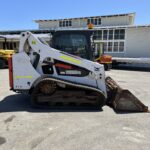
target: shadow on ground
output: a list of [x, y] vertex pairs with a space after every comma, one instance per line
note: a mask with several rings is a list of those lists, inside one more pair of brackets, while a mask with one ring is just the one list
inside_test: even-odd
[[2, 100], [0, 102], [0, 113], [5, 112], [18, 112], [22, 111], [33, 112], [43, 113], [44, 112], [99, 112], [104, 110], [95, 108], [88, 106], [90, 107], [73, 107], [67, 106], [69, 107], [63, 107], [59, 108], [56, 106], [52, 107], [48, 109], [39, 109], [31, 107], [30, 102], [30, 97], [28, 95], [18, 94], [14, 94], [16, 95], [11, 95], [6, 97]]
[[[19, 112], [23, 111], [30, 112], [42, 113], [53, 112], [101, 112], [104, 110], [102, 109], [94, 108], [89, 106], [87, 107], [83, 107], [85, 106], [80, 107], [74, 106], [75, 107], [70, 106], [66, 107], [64, 106], [60, 108], [61, 107], [54, 106], [48, 109], [43, 109], [35, 108], [31, 107], [30, 102], [30, 97], [26, 95], [22, 94], [14, 94], [16, 95], [11, 95], [4, 98], [4, 99], [0, 101], [0, 113], [11, 112]], [[121, 112], [113, 110], [114, 109], [109, 106], [116, 114], [128, 114], [139, 113], [137, 112]]]

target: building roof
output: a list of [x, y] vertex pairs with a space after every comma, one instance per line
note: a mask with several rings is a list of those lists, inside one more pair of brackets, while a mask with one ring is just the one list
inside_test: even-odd
[[76, 18], [72, 18], [58, 19], [53, 19], [39, 20], [33, 20], [37, 23], [44, 22], [52, 21], [56, 21], [69, 20], [82, 19], [95, 18], [99, 18], [112, 17], [125, 16], [133, 16], [134, 18], [135, 14], [136, 13], [127, 13], [125, 14], [118, 14], [110, 15], [96, 16], [82, 17]]

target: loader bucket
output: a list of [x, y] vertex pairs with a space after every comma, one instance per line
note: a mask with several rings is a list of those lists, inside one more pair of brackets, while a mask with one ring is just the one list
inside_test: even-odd
[[132, 112], [148, 112], [148, 107], [146, 106], [136, 97], [128, 90], [123, 89], [118, 85], [117, 84], [112, 78], [108, 77], [106, 79], [106, 83], [108, 96], [107, 101], [107, 105], [112, 106], [115, 111]]

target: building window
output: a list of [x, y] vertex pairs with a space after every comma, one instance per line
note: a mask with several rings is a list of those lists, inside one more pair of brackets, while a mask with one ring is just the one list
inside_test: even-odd
[[17, 45], [15, 41], [14, 43], [14, 49], [18, 48], [17, 47]]
[[125, 29], [106, 29], [102, 30], [98, 30], [94, 32], [94, 34], [93, 39], [95, 40], [99, 40], [95, 42], [97, 43], [99, 42], [103, 44], [103, 51], [106, 52], [115, 52], [119, 53], [120, 52], [124, 52], [125, 48]]
[[69, 24], [69, 26], [72, 26], [72, 21], [70, 19]]
[[114, 46], [113, 50], [114, 52], [118, 52], [118, 42], [114, 42]]
[[112, 42], [108, 42], [108, 52], [112, 52], [113, 44]]
[[108, 30], [104, 30], [103, 33], [103, 40], [107, 40], [107, 38]]
[[97, 30], [99, 31], [95, 31], [93, 37], [94, 40], [102, 40], [102, 30]]
[[124, 42], [120, 42], [119, 45], [119, 52], [123, 52], [124, 50]]
[[7, 49], [6, 43], [5, 42], [1, 43], [3, 44], [2, 49]]
[[7, 49], [10, 50], [8, 49], [13, 50], [13, 49], [16, 50], [17, 48], [16, 42], [8, 42], [8, 40], [5, 44], [5, 42], [0, 42], [0, 49]]
[[64, 26], [61, 24], [64, 22], [60, 21], [59, 22], [59, 27], [60, 27]]
[[121, 30], [120, 31], [120, 39], [125, 39], [125, 30], [123, 29]]
[[72, 26], [72, 21], [70, 20], [61, 20], [63, 21], [59, 21], [59, 27], [68, 27]]
[[[124, 42], [122, 41], [118, 42], [120, 41], [116, 42], [118, 41], [115, 42], [113, 41], [111, 42], [100, 42], [99, 46], [101, 43], [102, 45], [102, 50], [105, 52], [111, 53], [116, 52], [116, 53], [120, 52], [124, 52], [125, 47], [124, 46]], [[99, 47], [96, 48], [99, 50]]]
[[66, 26], [69, 26], [69, 21], [66, 21]]
[[108, 40], [109, 38], [109, 40], [113, 40], [114, 30], [109, 30]]
[[94, 39], [97, 40], [124, 40], [125, 38], [125, 29], [120, 29], [112, 30], [114, 29], [111, 29], [107, 30], [103, 30], [95, 31], [94, 34]]
[[101, 18], [90, 18], [87, 20], [87, 24], [100, 25], [101, 25]]
[[116, 52], [123, 52], [124, 50], [124, 42], [114, 42], [114, 44], [113, 51]]
[[66, 21], [63, 21], [62, 24], [63, 27], [67, 26], [66, 25]]
[[116, 31], [115, 29], [115, 39], [125, 39], [125, 30], [123, 29], [119, 30], [118, 28]]
[[103, 51], [106, 52], [107, 50], [107, 42], [104, 42], [103, 45]]

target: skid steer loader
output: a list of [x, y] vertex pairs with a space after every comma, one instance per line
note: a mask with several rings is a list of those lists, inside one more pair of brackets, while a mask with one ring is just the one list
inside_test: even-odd
[[112, 107], [117, 111], [129, 111], [144, 112], [148, 111], [148, 107], [143, 104], [134, 96], [128, 90], [124, 90], [117, 85], [110, 77], [105, 78], [105, 73], [103, 65], [65, 52], [52, 48], [45, 42], [42, 39], [38, 38], [29, 32], [25, 32], [21, 34], [19, 50], [19, 53], [13, 55], [9, 60], [9, 70], [10, 84], [11, 90], [17, 92], [30, 94], [32, 106], [40, 108], [50, 107], [54, 105], [58, 106], [71, 105], [92, 106], [100, 108], [107, 104]]

